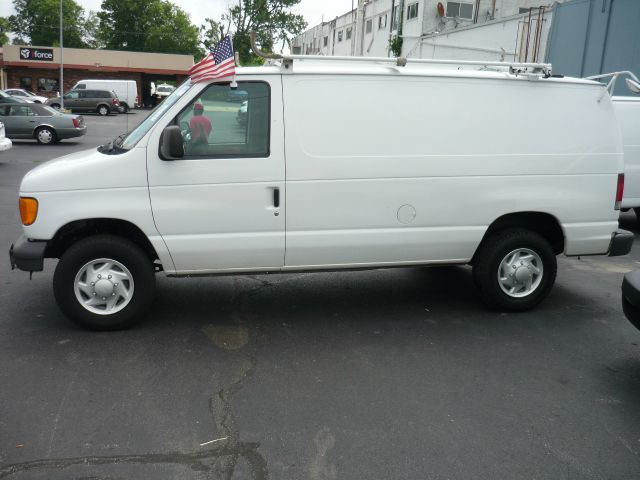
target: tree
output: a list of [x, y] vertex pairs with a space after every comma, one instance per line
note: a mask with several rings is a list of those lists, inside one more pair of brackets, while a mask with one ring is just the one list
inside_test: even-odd
[[[26, 40], [33, 45], [51, 46], [59, 45], [60, 7], [60, 0], [12, 0], [17, 14], [9, 16], [12, 31], [19, 38]], [[85, 46], [83, 39], [85, 22], [84, 9], [73, 0], [63, 0], [64, 46], [69, 47], [81, 48]]]
[[239, 52], [241, 63], [246, 64], [253, 64], [260, 60], [252, 54], [250, 47], [249, 32], [255, 31], [262, 49], [266, 51], [272, 51], [276, 42], [281, 41], [283, 46], [288, 42], [290, 37], [299, 34], [306, 28], [307, 24], [302, 15], [292, 14], [289, 9], [300, 3], [300, 0], [242, 0], [242, 4], [230, 7], [228, 13], [222, 16], [222, 22], [231, 24], [235, 32], [233, 39], [235, 50]]
[[106, 48], [117, 50], [146, 51], [164, 53], [197, 54], [199, 50], [199, 29], [192, 24], [187, 13], [183, 10], [167, 0], [103, 0], [102, 9], [97, 15], [99, 19], [99, 38]]
[[85, 19], [83, 24], [84, 30], [84, 36], [83, 40], [88, 48], [96, 49], [105, 48], [100, 38], [99, 31], [99, 19], [97, 13], [94, 11], [89, 11]]
[[207, 53], [212, 50], [224, 37], [229, 30], [229, 25], [226, 29], [222, 23], [210, 18], [205, 18], [205, 23], [200, 26], [201, 43]]
[[8, 44], [9, 40], [8, 34], [10, 31], [10, 24], [9, 19], [4, 17], [0, 17], [0, 45]]
[[145, 45], [145, 50], [149, 51], [171, 53], [196, 55], [199, 51], [199, 29], [191, 23], [190, 17], [185, 11], [168, 1], [162, 1], [157, 12], [158, 14], [156, 19], [151, 26], [147, 35]]

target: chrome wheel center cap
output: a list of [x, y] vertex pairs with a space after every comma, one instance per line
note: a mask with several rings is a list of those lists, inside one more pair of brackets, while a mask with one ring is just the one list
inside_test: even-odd
[[98, 297], [105, 297], [112, 296], [115, 289], [113, 284], [110, 280], [106, 279], [100, 279], [95, 283], [94, 290]]
[[515, 278], [518, 283], [523, 283], [531, 279], [533, 275], [528, 266], [522, 266], [518, 268], [517, 269], [515, 273]]

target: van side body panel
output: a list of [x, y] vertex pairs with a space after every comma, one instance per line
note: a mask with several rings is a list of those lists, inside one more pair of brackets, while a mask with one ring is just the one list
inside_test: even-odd
[[606, 253], [618, 218], [614, 208], [617, 174], [623, 168], [620, 135], [610, 100], [601, 86], [568, 84], [549, 80], [456, 78], [400, 75], [396, 76], [346, 75], [340, 77], [311, 75], [283, 75], [284, 91], [287, 164], [287, 244], [285, 266], [290, 269], [393, 264], [469, 262], [489, 225], [498, 217], [513, 212], [531, 211], [548, 213], [558, 219], [565, 234], [565, 253], [569, 255]]

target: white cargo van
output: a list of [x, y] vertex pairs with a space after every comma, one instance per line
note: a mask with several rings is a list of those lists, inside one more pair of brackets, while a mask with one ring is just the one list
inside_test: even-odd
[[137, 82], [133, 80], [117, 80], [95, 79], [91, 79], [87, 80], [81, 80], [74, 85], [73, 90], [84, 89], [103, 89], [115, 92], [118, 97], [123, 112], [128, 113], [131, 108], [139, 108], [140, 104], [137, 87]]
[[[620, 208], [625, 211], [632, 208], [635, 212], [638, 220], [640, 221], [640, 98], [627, 95], [611, 97], [613, 105], [622, 135], [625, 170], [624, 168], [626, 186]], [[607, 90], [612, 95], [620, 77], [626, 81], [627, 93], [633, 95], [640, 95], [640, 81], [631, 71], [621, 71], [588, 77], [592, 80], [607, 81]]]
[[275, 66], [237, 69], [237, 88], [246, 93], [246, 122], [236, 122], [238, 105], [227, 102], [229, 82], [182, 83], [137, 129], [100, 148], [71, 154], [40, 166], [26, 174], [20, 186], [20, 208], [25, 233], [9, 250], [12, 266], [28, 271], [42, 271], [44, 258], [59, 258], [53, 284], [56, 301], [69, 318], [90, 329], [114, 329], [131, 325], [147, 312], [154, 298], [156, 272], [177, 276], [469, 264], [482, 298], [493, 307], [514, 311], [530, 309], [546, 297], [556, 278], [556, 255], [621, 255], [629, 252], [634, 235], [618, 230], [618, 211], [624, 186], [622, 141], [611, 101], [603, 85], [590, 80], [550, 77], [549, 65], [422, 61], [396, 62], [391, 59], [352, 61], [291, 56]]

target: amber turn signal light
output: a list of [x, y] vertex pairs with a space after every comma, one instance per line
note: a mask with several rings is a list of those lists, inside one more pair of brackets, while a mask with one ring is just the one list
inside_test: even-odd
[[38, 207], [38, 202], [35, 198], [27, 197], [19, 197], [19, 206], [20, 214], [23, 225], [27, 226], [32, 225], [35, 221], [37, 217]]

